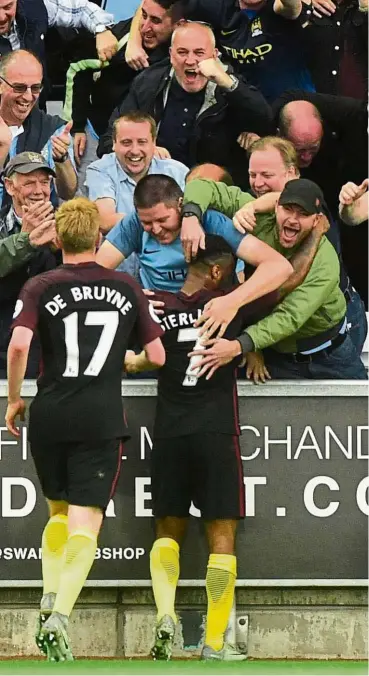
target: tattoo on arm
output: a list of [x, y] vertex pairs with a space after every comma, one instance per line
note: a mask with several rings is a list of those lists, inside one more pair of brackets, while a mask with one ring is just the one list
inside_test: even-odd
[[321, 234], [316, 232], [315, 230], [312, 230], [308, 237], [304, 240], [299, 248], [289, 261], [293, 267], [294, 271], [282, 286], [278, 289], [278, 300], [280, 301], [303, 282], [309, 271], [319, 246], [321, 239]]

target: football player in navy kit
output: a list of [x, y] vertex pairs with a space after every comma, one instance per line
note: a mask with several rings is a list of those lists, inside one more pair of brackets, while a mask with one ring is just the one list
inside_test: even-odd
[[[153, 511], [156, 521], [156, 538], [150, 556], [151, 577], [158, 612], [155, 642], [151, 655], [157, 659], [169, 659], [176, 621], [174, 606], [176, 587], [179, 574], [179, 549], [186, 529], [191, 499], [200, 510], [205, 523], [210, 554], [206, 577], [208, 601], [207, 624], [202, 659], [235, 660], [246, 658], [223, 640], [233, 602], [236, 575], [235, 538], [237, 523], [245, 514], [244, 482], [240, 451], [236, 375], [237, 359], [218, 370], [210, 380], [198, 377], [202, 357], [188, 357], [194, 345], [198, 351], [201, 345], [200, 329], [193, 327], [209, 299], [226, 294], [233, 276], [236, 260], [231, 248], [221, 236], [206, 235], [206, 250], [199, 250], [196, 261], [191, 263], [185, 283], [179, 293], [156, 292], [155, 298], [164, 302], [164, 313], [160, 318], [164, 334], [162, 339], [166, 350], [166, 364], [158, 373], [158, 394], [151, 463]], [[243, 328], [267, 313], [276, 303], [276, 293], [271, 293], [241, 308], [226, 330], [226, 335], [235, 339]], [[130, 350], [126, 355], [126, 368], [131, 374], [151, 367], [144, 354], [136, 355]]]
[[14, 420], [19, 414], [24, 420], [25, 404], [20, 395], [33, 333], [38, 332], [41, 345], [43, 368], [39, 378], [37, 394], [30, 407], [29, 436], [31, 451], [44, 496], [48, 504], [50, 517], [43, 532], [42, 541], [43, 593], [36, 643], [51, 661], [73, 660], [67, 630], [69, 616], [88, 575], [94, 560], [98, 536], [105, 509], [116, 488], [122, 456], [122, 441], [128, 437], [121, 397], [121, 377], [125, 352], [133, 334], [145, 351], [147, 358], [158, 366], [164, 364], [165, 354], [160, 338], [162, 332], [137, 282], [126, 274], [103, 268], [95, 262], [95, 252], [99, 237], [100, 220], [96, 205], [82, 197], [63, 204], [56, 214], [56, 228], [64, 265], [30, 279], [23, 287], [15, 308], [12, 336], [8, 352], [8, 406], [6, 414], [6, 426], [14, 436], [20, 436]]

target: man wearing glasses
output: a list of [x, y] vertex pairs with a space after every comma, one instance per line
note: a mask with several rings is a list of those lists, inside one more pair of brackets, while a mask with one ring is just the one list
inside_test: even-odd
[[[37, 104], [42, 88], [43, 72], [42, 65], [36, 56], [24, 50], [19, 50], [9, 54], [2, 59], [0, 70], [0, 163], [2, 167], [8, 159], [23, 151], [31, 151], [41, 153], [51, 168], [55, 170], [56, 175], [54, 193], [52, 201], [57, 205], [57, 198], [55, 194], [55, 189], [59, 198], [66, 200], [71, 199], [76, 192], [77, 182], [73, 161], [73, 147], [69, 132], [72, 123], [66, 124], [60, 117], [49, 115], [39, 109]], [[0, 203], [3, 204], [5, 195], [4, 187], [0, 184]]]

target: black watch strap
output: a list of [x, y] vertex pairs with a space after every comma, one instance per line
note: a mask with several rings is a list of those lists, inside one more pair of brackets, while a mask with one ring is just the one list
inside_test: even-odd
[[59, 164], [63, 163], [67, 160], [69, 159], [69, 155], [67, 151], [60, 159], [53, 158], [55, 163]]
[[201, 209], [197, 204], [189, 202], [182, 207], [182, 218], [187, 217], [193, 216], [197, 217], [200, 222], [202, 222], [202, 211]]
[[251, 337], [248, 333], [244, 332], [240, 337], [239, 335], [237, 339], [241, 346], [243, 356], [244, 356], [249, 352], [255, 351], [255, 348], [254, 343]]

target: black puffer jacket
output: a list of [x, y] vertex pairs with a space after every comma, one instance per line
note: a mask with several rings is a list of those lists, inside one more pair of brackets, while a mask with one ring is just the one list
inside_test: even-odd
[[[247, 173], [247, 162], [245, 153], [236, 142], [239, 134], [244, 131], [253, 132], [263, 136], [272, 132], [272, 111], [260, 92], [239, 77], [239, 86], [231, 93], [209, 82], [206, 88], [205, 100], [192, 131], [189, 164], [193, 166], [198, 163], [211, 162], [224, 166], [230, 171], [236, 183], [243, 186]], [[173, 73], [169, 60], [167, 59], [150, 67], [135, 78], [128, 95], [120, 106], [115, 109], [110, 119], [108, 129], [100, 139], [97, 153], [99, 157], [112, 151], [112, 126], [115, 119], [131, 110], [138, 110], [149, 112], [159, 124], [163, 114], [165, 96], [170, 86]]]

